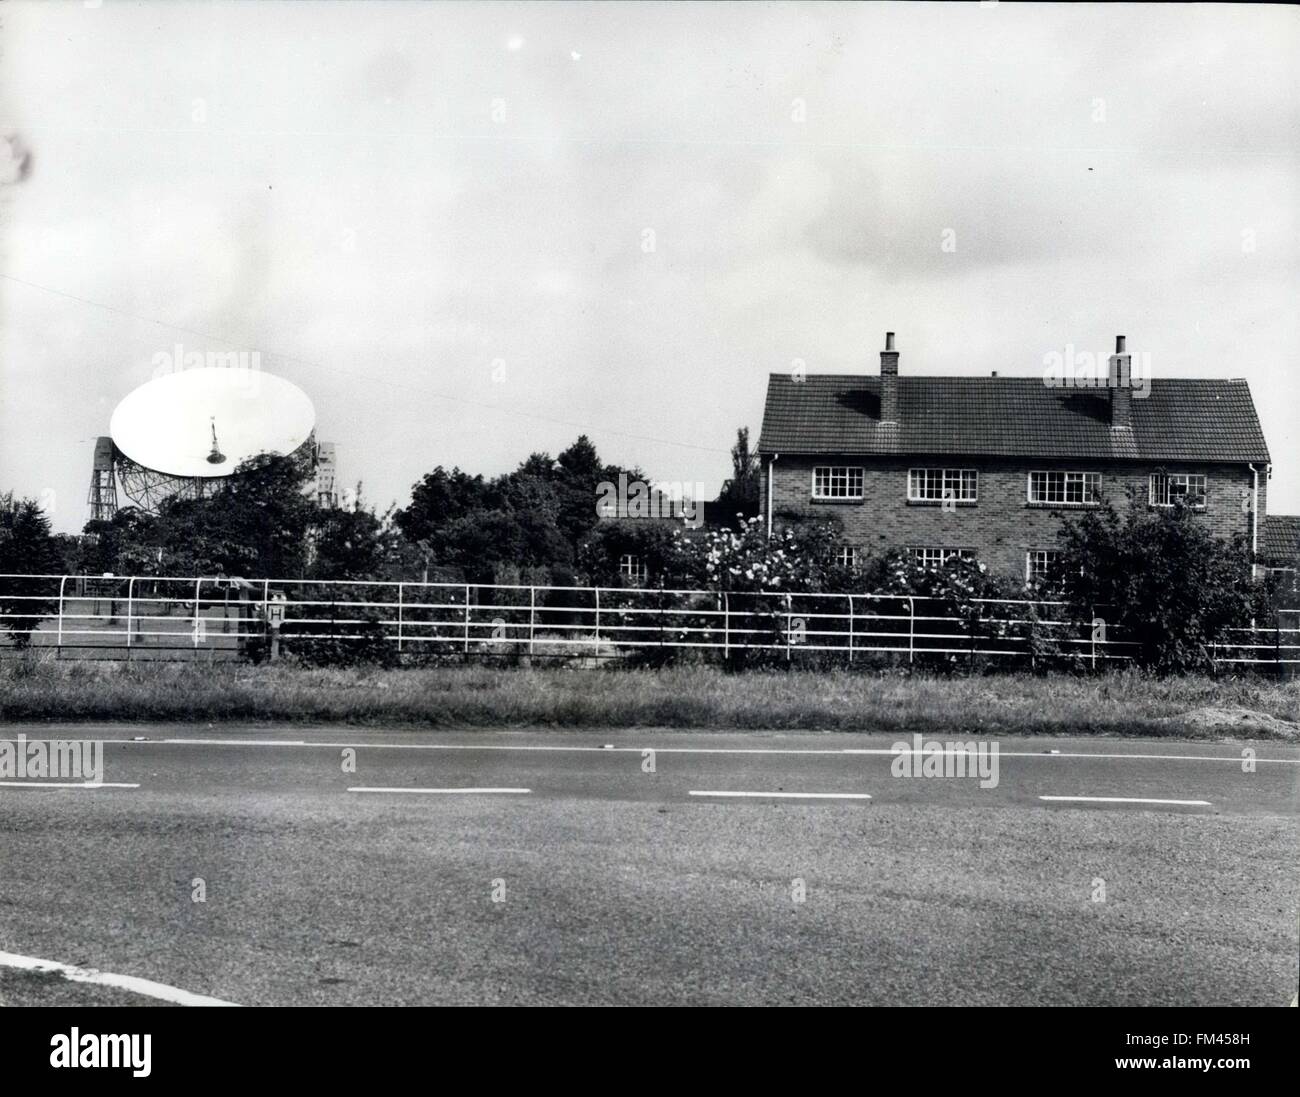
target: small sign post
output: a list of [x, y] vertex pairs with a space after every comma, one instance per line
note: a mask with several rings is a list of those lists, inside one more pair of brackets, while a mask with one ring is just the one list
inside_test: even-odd
[[287, 597], [283, 592], [278, 591], [271, 594], [266, 602], [266, 623], [269, 635], [269, 658], [272, 662], [278, 659], [280, 646], [280, 632], [285, 616]]

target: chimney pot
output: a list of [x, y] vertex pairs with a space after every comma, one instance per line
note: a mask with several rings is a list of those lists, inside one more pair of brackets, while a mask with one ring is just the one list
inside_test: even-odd
[[1123, 335], [1117, 335], [1116, 340], [1116, 353], [1124, 353], [1126, 348], [1126, 337]]
[[895, 349], [894, 339], [896, 335], [892, 332], [886, 332], [886, 350], [891, 351]]

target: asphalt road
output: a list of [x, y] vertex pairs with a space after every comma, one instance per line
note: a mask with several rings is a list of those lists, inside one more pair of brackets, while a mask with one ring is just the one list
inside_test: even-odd
[[[1098, 739], [1000, 739], [996, 787], [971, 778], [893, 776], [892, 736], [657, 732], [447, 732], [79, 725], [3, 728], [0, 737], [104, 739], [105, 787], [57, 789], [0, 783], [0, 952], [118, 973], [241, 1004], [533, 1003], [1188, 1004], [1286, 1005], [1296, 993], [1300, 883], [1300, 748], [1279, 745]], [[133, 992], [17, 970], [0, 956], [0, 999], [11, 1004], [132, 1001]], [[1256, 751], [1253, 773], [1243, 763], [1243, 746]]]

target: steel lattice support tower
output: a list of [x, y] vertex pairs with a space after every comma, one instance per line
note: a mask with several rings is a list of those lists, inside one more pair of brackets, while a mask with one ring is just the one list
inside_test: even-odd
[[91, 482], [87, 501], [89, 505], [91, 520], [111, 521], [118, 508], [117, 489], [114, 462], [114, 446], [110, 437], [101, 436], [96, 439], [92, 468]]

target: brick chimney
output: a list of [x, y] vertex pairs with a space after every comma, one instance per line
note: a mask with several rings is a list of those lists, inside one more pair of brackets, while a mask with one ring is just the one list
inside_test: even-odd
[[1111, 427], [1116, 428], [1132, 428], [1132, 418], [1131, 356], [1126, 351], [1126, 337], [1119, 334], [1116, 338], [1116, 352], [1109, 359], [1108, 385], [1110, 392], [1111, 414]]
[[886, 346], [881, 355], [880, 419], [882, 423], [898, 423], [898, 375], [899, 355], [894, 346], [894, 333], [890, 332], [886, 334]]

